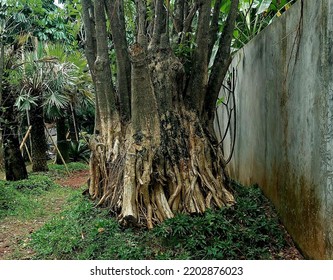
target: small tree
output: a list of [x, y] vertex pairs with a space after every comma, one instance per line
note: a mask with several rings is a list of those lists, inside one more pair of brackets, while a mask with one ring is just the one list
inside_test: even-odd
[[24, 59], [19, 65], [16, 70], [12, 72], [12, 84], [15, 84], [19, 94], [16, 104], [21, 111], [28, 111], [32, 128], [31, 132], [32, 140], [32, 151], [33, 171], [47, 171], [47, 161], [46, 154], [47, 148], [46, 139], [44, 131], [44, 119], [45, 115], [50, 119], [57, 120], [57, 139], [60, 144], [59, 148], [63, 152], [63, 156], [68, 159], [68, 150], [66, 136], [67, 132], [65, 122], [68, 110], [68, 108], [73, 108], [75, 96], [77, 95], [86, 75], [82, 74], [82, 68], [80, 68], [85, 62], [81, 55], [69, 54], [66, 58], [67, 60], [72, 57], [73, 62], [64, 60], [66, 53], [60, 45], [54, 46], [40, 43], [34, 52], [27, 52], [23, 55]]
[[[109, 0], [101, 1], [81, 0], [85, 31], [85, 44], [86, 54], [96, 89], [96, 120], [95, 135], [91, 142], [92, 155], [90, 164], [91, 176], [89, 191], [92, 197], [118, 215], [119, 220], [125, 225], [146, 223], [149, 229], [156, 223], [172, 217], [178, 212], [202, 213], [208, 208], [228, 206], [234, 204], [234, 198], [230, 190], [221, 149], [216, 140], [213, 124], [217, 98], [230, 62], [230, 48], [239, 0], [232, 0], [227, 16], [220, 13], [223, 0], [210, 1], [202, 0], [147, 1], [143, 0], [129, 1], [123, 0], [115, 1]], [[209, 65], [214, 45], [217, 50], [211, 69]], [[124, 16], [132, 13], [136, 15], [135, 23]], [[219, 23], [222, 18], [226, 19], [221, 32]]]
[[[6, 176], [7, 180], [18, 180], [26, 178], [27, 174], [24, 162], [19, 149], [18, 130], [18, 114], [14, 105], [17, 98], [17, 91], [13, 90], [12, 83], [7, 79], [11, 79], [12, 72], [21, 61], [21, 53], [25, 51], [24, 46], [32, 47], [28, 39], [33, 35], [41, 40], [60, 40], [68, 42], [71, 40], [66, 36], [66, 31], [68, 26], [63, 20], [61, 14], [52, 0], [42, 1], [27, 1], [5, 0], [0, 2], [0, 39], [1, 55], [1, 61], [5, 61], [1, 65], [1, 85], [2, 91], [1, 110], [1, 114], [0, 118], [2, 131], [2, 142], [4, 153]], [[41, 106], [37, 106], [32, 109], [38, 110], [31, 121], [41, 124]], [[47, 168], [43, 159], [36, 170], [44, 170]], [[33, 135], [41, 135], [41, 128], [38, 131], [32, 130]], [[39, 141], [37, 146], [45, 148], [44, 141]], [[31, 92], [32, 96], [38, 94]], [[43, 154], [37, 158], [45, 157]], [[35, 102], [38, 103], [37, 96]]]

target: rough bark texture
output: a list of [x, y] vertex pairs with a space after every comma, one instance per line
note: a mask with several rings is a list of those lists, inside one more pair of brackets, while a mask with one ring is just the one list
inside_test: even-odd
[[124, 12], [123, 1], [105, 0], [106, 4], [108, 17], [114, 20], [110, 21], [111, 25], [112, 37], [117, 58], [117, 95], [119, 100], [120, 108], [120, 114], [122, 118], [126, 121], [130, 120], [131, 96], [131, 65], [128, 53], [128, 45], [126, 39], [126, 30], [124, 18]]
[[[225, 163], [220, 148], [213, 135], [205, 125], [206, 121], [202, 114], [206, 96], [211, 94], [208, 90], [209, 73], [208, 67], [212, 46], [216, 38], [210, 31], [210, 27], [216, 27], [221, 0], [214, 5], [213, 19], [211, 13], [211, 1], [176, 1], [173, 16], [168, 1], [152, 1], [149, 8], [145, 0], [136, 0], [137, 18], [136, 42], [131, 45], [127, 53], [131, 66], [130, 86], [131, 97], [120, 96], [120, 107], [116, 106], [115, 94], [110, 70], [106, 42], [107, 38], [104, 14], [108, 15], [115, 48], [118, 39], [114, 38], [124, 26], [119, 24], [122, 20], [118, 9], [124, 5], [124, 0], [115, 1], [95, 1], [94, 25], [96, 37], [95, 63], [94, 67], [96, 94], [99, 104], [98, 132], [93, 137], [90, 144], [92, 152], [90, 164], [91, 178], [89, 188], [90, 195], [97, 200], [97, 205], [107, 206], [123, 225], [145, 225], [151, 229], [155, 224], [172, 217], [178, 213], [202, 213], [209, 208], [219, 208], [234, 204], [234, 198], [229, 188], [228, 176], [225, 171]], [[190, 74], [185, 71], [181, 58], [176, 57], [170, 43], [168, 22], [173, 22], [177, 40], [171, 43], [176, 49], [179, 42], [190, 45], [188, 31], [197, 24], [195, 48], [192, 53]], [[116, 55], [117, 65], [123, 63], [123, 56], [127, 54], [123, 50]], [[129, 101], [123, 100], [130, 100], [130, 107], [126, 110], [120, 108]], [[126, 90], [122, 90], [118, 84], [118, 95], [126, 94]], [[120, 119], [121, 111], [126, 112], [128, 118]], [[230, 53], [221, 51], [220, 55], [229, 57]], [[152, 17], [147, 16], [148, 10], [156, 14]], [[237, 11], [237, 4], [233, 6], [231, 14]], [[85, 25], [86, 30], [93, 26]], [[225, 64], [218, 66], [224, 69]], [[87, 34], [95, 34], [91, 30]], [[122, 81], [129, 81], [127, 77]], [[231, 22], [233, 17], [229, 16]]]
[[1, 171], [4, 170], [4, 154], [3, 150], [2, 135], [2, 131], [0, 131], [0, 169]]
[[207, 126], [212, 130], [214, 117], [215, 113], [215, 106], [217, 98], [225, 76], [227, 72], [229, 65], [231, 61], [230, 50], [230, 46], [232, 38], [232, 33], [234, 29], [234, 23], [236, 19], [238, 12], [237, 8], [238, 6], [239, 0], [233, 0], [231, 5], [231, 9], [224, 27], [223, 32], [219, 40], [219, 46], [214, 63], [211, 70], [211, 74], [209, 78], [208, 87], [208, 93], [205, 97], [203, 109], [201, 113], [205, 121]]
[[[0, 104], [2, 104], [2, 88], [4, 69], [4, 46], [0, 40]], [[0, 127], [0, 170], [3, 170], [4, 168], [4, 154], [3, 147], [2, 134], [2, 130]]]
[[4, 45], [1, 43], [0, 64], [0, 99], [1, 103], [0, 110], [0, 121], [1, 119], [0, 127], [2, 130], [2, 143], [4, 159], [4, 163], [6, 180], [13, 181], [25, 179], [28, 177], [26, 166], [19, 147], [18, 128], [19, 124], [17, 119], [18, 113], [15, 108], [16, 95], [12, 91], [8, 82], [8, 71], [12, 66], [12, 59], [15, 55], [15, 47], [11, 52], [7, 61], [5, 59]]
[[[85, 36], [84, 45], [85, 53], [89, 67], [93, 82], [96, 84], [96, 75], [94, 69], [94, 65], [96, 58], [97, 49], [96, 38], [96, 32], [94, 24], [94, 8], [93, 4], [91, 0], [81, 0], [82, 6], [82, 16], [83, 22], [85, 29]], [[99, 129], [98, 125], [100, 117], [99, 102], [98, 96], [96, 94], [95, 98], [95, 102], [96, 106], [95, 111], [95, 127], [98, 132]]]
[[45, 129], [43, 111], [43, 106], [39, 105], [35, 105], [37, 106], [32, 107], [29, 113], [30, 117], [31, 126], [32, 126], [31, 132], [32, 152], [32, 168], [33, 172], [39, 172], [48, 171], [47, 160], [47, 142], [46, 140]]
[[25, 164], [19, 148], [18, 129], [17, 114], [18, 113], [14, 111], [15, 97], [10, 91], [7, 86], [3, 86], [2, 107], [6, 109], [2, 113], [2, 117], [4, 121], [2, 125], [2, 141], [4, 154], [5, 170], [6, 180], [13, 181], [21, 180], [27, 178], [28, 176]]

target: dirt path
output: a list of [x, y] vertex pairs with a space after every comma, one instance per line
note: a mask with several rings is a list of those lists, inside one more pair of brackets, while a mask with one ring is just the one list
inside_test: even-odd
[[21, 259], [19, 260], [30, 259], [33, 257], [34, 253], [28, 246], [31, 234], [38, 229], [54, 216], [54, 214], [59, 213], [62, 209], [71, 193], [67, 188], [76, 189], [85, 184], [89, 176], [89, 172], [86, 170], [82, 171], [73, 172], [71, 175], [55, 181], [60, 185], [63, 186], [64, 190], [58, 191], [53, 197], [52, 193], [38, 198], [42, 200], [41, 203], [45, 208], [44, 215], [39, 215], [27, 220], [19, 219], [16, 217], [7, 217], [0, 222], [0, 260], [9, 259]]

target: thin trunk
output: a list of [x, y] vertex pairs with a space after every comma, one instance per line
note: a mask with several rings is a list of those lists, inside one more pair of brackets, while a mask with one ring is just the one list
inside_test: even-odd
[[[2, 43], [2, 41], [0, 41], [0, 104], [2, 104], [2, 87], [4, 68], [4, 46]], [[3, 145], [2, 134], [2, 130], [0, 127], [0, 170], [3, 170], [4, 166], [4, 158]], [[2, 128], [2, 125], [1, 126]]]
[[8, 74], [7, 70], [11, 69], [12, 65], [12, 61], [8, 59], [7, 63], [4, 63], [4, 45], [1, 48], [1, 82], [0, 86], [1, 102], [1, 107], [6, 109], [1, 111], [1, 117], [2, 121], [1, 125], [2, 131], [2, 143], [4, 159], [5, 172], [6, 180], [13, 181], [21, 180], [28, 178], [28, 175], [24, 160], [20, 151], [19, 143], [18, 130], [18, 113], [15, 109], [15, 103], [16, 97], [11, 90], [7, 81]]
[[218, 34], [219, 28], [220, 11], [222, 4], [223, 0], [216, 0], [214, 7], [213, 13], [210, 26], [209, 44], [208, 51], [209, 49], [208, 60], [210, 60], [212, 54], [213, 48], [216, 42]]
[[231, 60], [230, 47], [233, 36], [233, 32], [235, 24], [236, 19], [238, 14], [238, 6], [239, 0], [233, 0], [231, 6], [230, 11], [221, 36], [219, 40], [219, 46], [214, 63], [211, 70], [211, 73], [208, 84], [208, 90], [205, 96], [204, 105], [202, 113], [203, 119], [206, 124], [212, 132], [213, 123], [218, 95], [229, 66]]
[[148, 45], [147, 36], [147, 25], [146, 27], [147, 21], [147, 10], [146, 1], [142, 0], [136, 0], [137, 6], [137, 20], [138, 24], [137, 31], [137, 42], [146, 49]]
[[17, 112], [14, 111], [15, 97], [9, 90], [8, 87], [3, 85], [2, 97], [3, 99], [1, 104], [6, 110], [2, 113], [2, 117], [4, 121], [2, 125], [2, 140], [4, 157], [4, 161], [6, 180], [13, 181], [21, 180], [27, 178], [28, 176], [24, 160], [20, 151], [19, 146], [18, 131]]
[[[164, 0], [156, 0], [155, 9], [155, 15], [153, 32], [152, 37], [150, 44], [150, 48], [155, 48], [160, 45], [161, 41], [161, 37], [162, 35], [167, 33], [166, 30], [166, 24], [167, 12], [164, 5]], [[164, 43], [166, 42], [161, 42]]]
[[32, 152], [32, 164], [33, 162], [32, 168], [33, 172], [41, 172], [48, 171], [47, 160], [47, 149], [48, 149], [46, 140], [44, 120], [43, 113], [43, 109], [42, 105], [37, 105], [30, 109], [30, 119], [32, 128], [31, 130]]
[[204, 98], [205, 93], [207, 89], [208, 79], [208, 59], [209, 51], [207, 42], [209, 42], [209, 27], [210, 17], [211, 5], [210, 1], [201, 0], [199, 4], [199, 12], [198, 27], [196, 37], [196, 47], [194, 52], [192, 61], [191, 74], [186, 94], [187, 99], [191, 102], [191, 107], [197, 111], [200, 115], [202, 109]]
[[190, 4], [189, 1], [185, 1], [184, 8], [184, 21], [182, 34], [181, 43], [184, 43], [187, 38], [187, 33], [190, 32], [192, 23], [197, 11], [199, 6], [197, 5], [196, 0], [194, 3]]
[[70, 128], [70, 137], [72, 141], [77, 142], [79, 141], [79, 132], [77, 123], [77, 119], [76, 112], [71, 102], [70, 104], [69, 111], [70, 109], [68, 120], [69, 118]]
[[[60, 152], [65, 162], [69, 162], [69, 142], [68, 142], [66, 137], [67, 131], [66, 119], [65, 117], [61, 117], [57, 119], [56, 129], [57, 127], [57, 145]], [[56, 163], [59, 164], [63, 164], [63, 162], [59, 154], [57, 153], [56, 159]]]
[[119, 99], [121, 116], [123, 120], [128, 121], [131, 116], [131, 90], [130, 86], [131, 82], [131, 66], [127, 49], [128, 49], [126, 38], [126, 30], [124, 18], [124, 13], [123, 0], [116, 1], [112, 0], [105, 0], [106, 4], [106, 8], [111, 27], [112, 37], [116, 54], [117, 60], [117, 88]]
[[[82, 0], [82, 15], [84, 26], [85, 34], [84, 47], [85, 53], [89, 67], [90, 72], [92, 76], [93, 82], [96, 89], [96, 75], [95, 71], [94, 66], [96, 59], [97, 53], [96, 32], [95, 28], [94, 9], [93, 2], [90, 0]], [[100, 129], [100, 120], [99, 97], [97, 94], [95, 97], [95, 133], [99, 133]]]
[[185, 5], [185, 1], [183, 0], [176, 0], [174, 6], [175, 6], [174, 11], [173, 19], [174, 33], [179, 34], [182, 32], [183, 32], [184, 24], [184, 19]]
[[17, 136], [17, 132], [11, 129], [5, 128], [3, 130], [3, 142], [4, 150], [5, 168], [5, 172], [6, 180], [10, 181], [14, 181], [21, 180], [28, 178], [28, 176], [24, 161], [21, 153], [19, 149], [19, 141]]
[[94, 22], [95, 21], [94, 16], [94, 9], [93, 2], [90, 0], [82, 0], [82, 12], [85, 34], [84, 40], [85, 52], [90, 71], [93, 79], [93, 81], [95, 81], [95, 77], [96, 75], [94, 71], [94, 67], [93, 67], [95, 62], [97, 53], [96, 34]]
[[112, 80], [112, 76], [109, 58], [108, 47], [108, 38], [106, 26], [105, 8], [104, 1], [94, 1], [95, 23], [97, 51], [96, 59], [94, 65], [94, 69], [96, 77], [96, 94], [99, 104], [100, 113], [101, 129], [101, 134], [108, 138], [112, 128], [111, 121], [113, 115], [116, 114], [116, 98], [115, 91]]

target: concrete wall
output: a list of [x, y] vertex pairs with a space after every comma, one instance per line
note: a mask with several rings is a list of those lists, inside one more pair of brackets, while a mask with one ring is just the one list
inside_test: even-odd
[[[236, 70], [236, 89], [237, 123], [235, 152], [229, 168], [232, 177], [247, 185], [258, 183], [264, 192], [273, 202], [284, 224], [301, 250], [308, 258], [319, 259], [333, 259], [333, 49], [333, 0], [304, 0], [303, 9], [300, 0], [235, 55], [232, 65]], [[225, 122], [224, 109], [220, 107], [218, 113], [220, 122]], [[229, 150], [228, 139], [225, 143], [225, 151]]]

